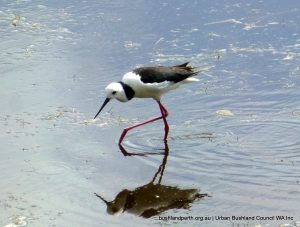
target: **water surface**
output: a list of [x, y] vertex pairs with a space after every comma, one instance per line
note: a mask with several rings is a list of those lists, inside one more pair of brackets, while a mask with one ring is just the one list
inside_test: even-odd
[[[300, 111], [299, 90], [300, 57], [299, 20], [300, 4], [296, 1], [262, 1], [237, 3], [233, 1], [174, 1], [170, 2], [128, 1], [5, 1], [0, 2], [0, 62], [1, 105], [0, 120], [1, 130], [0, 135], [1, 153], [0, 166], [1, 177], [0, 210], [0, 226], [123, 226], [125, 222], [133, 226], [167, 225], [190, 226], [232, 226], [232, 222], [226, 221], [162, 221], [158, 217], [177, 216], [270, 216], [281, 215], [293, 217], [292, 221], [254, 221], [249, 224], [265, 226], [285, 224], [292, 227], [299, 218], [300, 147], [299, 136]], [[160, 184], [175, 189], [195, 189], [210, 196], [192, 201], [187, 209], [168, 209], [156, 216], [145, 219], [128, 212], [113, 216], [106, 213], [106, 205], [94, 195], [94, 191], [110, 201], [125, 189], [134, 191], [152, 181], [164, 160], [163, 125], [160, 121], [130, 132], [123, 143], [126, 149], [136, 154], [157, 153], [145, 156], [123, 156], [116, 143], [124, 127], [160, 114], [157, 104], [151, 100], [135, 100], [126, 104], [111, 102], [96, 121], [91, 121], [104, 99], [104, 88], [108, 82], [120, 80], [123, 74], [135, 67], [143, 65], [178, 64], [189, 60], [194, 66], [211, 67], [208, 71], [199, 76], [201, 82], [187, 85], [163, 98], [163, 102], [170, 112], [168, 120], [171, 125], [168, 144], [169, 153]], [[217, 114], [218, 110], [229, 110], [233, 115], [229, 116]]]

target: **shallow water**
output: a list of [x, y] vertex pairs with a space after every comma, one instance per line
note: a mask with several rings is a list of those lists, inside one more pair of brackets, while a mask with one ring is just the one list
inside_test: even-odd
[[[158, 217], [179, 216], [206, 217], [224, 216], [259, 216], [266, 217], [279, 215], [290, 216], [293, 220], [272, 221], [260, 220], [250, 221], [249, 225], [274, 226], [296, 226], [299, 220], [300, 178], [299, 132], [300, 114], [299, 88], [300, 60], [299, 16], [300, 4], [296, 1], [219, 2], [203, 1], [188, 2], [184, 1], [162, 2], [139, 1], [130, 3], [121, 1], [40, 1], [5, 1], [0, 2], [0, 83], [1, 87], [0, 138], [1, 149], [0, 170], [0, 226], [123, 226], [125, 222], [133, 226], [149, 225], [226, 226], [246, 225], [247, 221], [210, 220], [162, 221]], [[170, 113], [168, 120], [171, 126], [168, 143], [168, 156], [162, 155], [166, 150], [163, 140], [163, 122], [157, 122], [130, 132], [123, 143], [127, 151], [142, 155], [123, 156], [117, 144], [122, 128], [160, 114], [157, 104], [151, 100], [136, 100], [123, 104], [112, 101], [96, 121], [91, 120], [104, 100], [104, 88], [110, 81], [118, 81], [125, 72], [140, 65], [176, 64], [189, 61], [195, 66], [210, 67], [208, 71], [199, 76], [201, 82], [187, 85], [167, 95], [163, 101]], [[157, 181], [161, 178], [162, 191], [193, 189], [210, 196], [193, 200], [181, 208], [170, 207], [158, 215], [145, 219], [134, 214], [130, 209], [117, 216], [106, 214], [106, 204], [95, 196], [95, 192], [111, 202], [118, 194], [126, 189], [133, 195], [153, 180]], [[233, 116], [218, 114], [220, 110], [229, 110]]]

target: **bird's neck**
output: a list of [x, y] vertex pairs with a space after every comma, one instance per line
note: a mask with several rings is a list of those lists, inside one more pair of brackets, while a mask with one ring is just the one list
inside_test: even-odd
[[123, 89], [128, 100], [130, 100], [134, 97], [135, 93], [133, 89], [128, 85], [121, 81], [119, 83], [122, 85]]

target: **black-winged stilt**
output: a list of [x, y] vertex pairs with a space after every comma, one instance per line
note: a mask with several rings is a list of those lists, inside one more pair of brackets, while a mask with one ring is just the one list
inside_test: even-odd
[[162, 96], [169, 91], [177, 88], [181, 85], [187, 83], [198, 81], [194, 76], [200, 72], [200, 69], [189, 66], [187, 61], [186, 63], [169, 67], [164, 66], [148, 67], [143, 67], [137, 68], [132, 71], [125, 74], [121, 81], [111, 83], [105, 88], [106, 98], [100, 109], [93, 119], [95, 119], [110, 100], [115, 99], [121, 102], [126, 102], [134, 98], [152, 98], [157, 101], [162, 115], [141, 123], [125, 128], [119, 139], [119, 144], [121, 144], [128, 131], [132, 129], [163, 118], [165, 129], [165, 133], [164, 140], [166, 143], [169, 130], [169, 126], [166, 118], [169, 114], [166, 108], [162, 105], [161, 100]]

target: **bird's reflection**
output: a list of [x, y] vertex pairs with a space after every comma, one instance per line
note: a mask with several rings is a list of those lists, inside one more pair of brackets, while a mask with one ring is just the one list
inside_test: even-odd
[[[103, 201], [107, 206], [107, 212], [110, 214], [118, 214], [126, 211], [126, 212], [140, 216], [145, 218], [149, 218], [159, 214], [170, 209], [181, 208], [189, 208], [191, 203], [197, 199], [205, 198], [208, 194], [200, 194], [198, 189], [180, 189], [179, 187], [169, 186], [161, 184], [162, 179], [165, 168], [167, 163], [167, 159], [169, 154], [169, 148], [167, 142], [165, 142], [164, 154], [163, 161], [154, 175], [152, 180], [147, 184], [139, 187], [133, 190], [125, 189], [118, 193], [113, 201], [109, 202], [100, 195], [95, 193], [95, 195]], [[143, 155], [128, 152], [124, 147], [120, 148], [122, 152], [125, 156], [132, 155]], [[151, 153], [147, 153], [147, 155], [151, 155]]]

